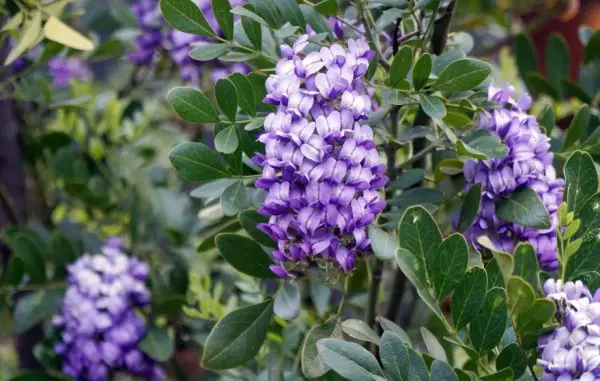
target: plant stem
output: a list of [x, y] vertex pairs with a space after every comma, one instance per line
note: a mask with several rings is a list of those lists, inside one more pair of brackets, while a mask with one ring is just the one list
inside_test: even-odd
[[[397, 167], [397, 170], [401, 170], [415, 163], [419, 162], [426, 156], [431, 152], [437, 148], [439, 146], [436, 144], [431, 144], [420, 151], [405, 161]], [[422, 167], [421, 165], [418, 167]]]

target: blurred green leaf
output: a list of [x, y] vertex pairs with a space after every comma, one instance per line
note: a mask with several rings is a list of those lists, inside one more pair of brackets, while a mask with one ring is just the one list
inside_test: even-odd
[[140, 343], [140, 349], [151, 358], [159, 362], [165, 362], [169, 360], [173, 353], [174, 349], [174, 340], [171, 332], [170, 334], [168, 328], [160, 328], [153, 326], [148, 329], [146, 334]]
[[517, 223], [523, 226], [538, 229], [546, 229], [550, 228], [551, 224], [550, 218], [548, 212], [536, 192], [530, 188], [524, 188], [505, 197], [499, 197], [495, 204], [497, 216], [504, 220]]
[[274, 313], [281, 318], [287, 320], [291, 320], [295, 318], [300, 311], [301, 297], [300, 288], [296, 283], [284, 282], [276, 294], [273, 306]]
[[565, 41], [559, 34], [553, 34], [548, 41], [545, 51], [545, 60], [548, 80], [552, 83], [553, 87], [559, 89], [561, 88], [561, 80], [569, 77], [569, 69], [570, 61], [569, 50]]
[[2, 281], [0, 284], [16, 285], [20, 283], [25, 273], [25, 265], [22, 259], [17, 256], [11, 256], [11, 257], [4, 272], [2, 274]]
[[418, 262], [413, 265], [418, 265], [418, 269], [419, 281], [424, 285], [429, 285], [429, 280], [427, 274], [431, 272], [433, 263], [437, 260], [436, 253], [439, 246], [442, 241], [442, 237], [439, 229], [435, 221], [429, 212], [421, 206], [413, 206], [406, 210], [401, 219], [398, 230], [400, 246], [414, 254]]
[[50, 16], [44, 26], [43, 32], [45, 37], [49, 40], [54, 41], [73, 49], [86, 51], [90, 51], [94, 49], [94, 45], [91, 40], [83, 36], [77, 31], [61, 21], [61, 20], [54, 16]]
[[596, 60], [600, 59], [600, 30], [596, 30], [592, 35], [589, 40], [585, 48], [585, 57], [584, 59], [586, 63]]
[[14, 333], [19, 334], [23, 333], [27, 331], [43, 320], [50, 317], [59, 312], [62, 300], [64, 294], [63, 290], [51, 289], [46, 290], [42, 290], [26, 294], [19, 298], [16, 304], [12, 321], [12, 326]]
[[583, 105], [575, 115], [567, 131], [564, 142], [562, 150], [565, 151], [579, 140], [583, 140], [587, 131], [590, 118], [590, 114], [588, 105]]
[[222, 43], [207, 43], [196, 47], [191, 50], [189, 54], [193, 59], [200, 61], [209, 61], [217, 58], [224, 54], [229, 50], [229, 45]]
[[407, 207], [420, 204], [434, 204], [439, 202], [443, 198], [443, 194], [440, 190], [432, 188], [412, 188], [403, 191], [400, 196], [395, 197], [390, 200], [390, 204], [402, 207]]
[[32, 283], [41, 284], [47, 282], [46, 265], [44, 255], [40, 250], [40, 247], [36, 245], [34, 241], [27, 235], [23, 233], [17, 233], [14, 238], [13, 245], [13, 249], [14, 255], [18, 256], [23, 262], [26, 274], [28, 275]]
[[266, 337], [273, 315], [273, 301], [269, 300], [262, 303], [238, 309], [230, 313], [216, 323], [206, 340], [201, 364], [203, 368], [214, 370], [221, 370], [233, 368], [251, 361], [258, 352]]
[[530, 89], [533, 94], [538, 95], [545, 94], [551, 97], [556, 101], [560, 100], [560, 95], [557, 89], [549, 82], [537, 73], [529, 73], [526, 78], [526, 82], [527, 82]]
[[20, 374], [9, 379], [9, 381], [62, 381], [62, 378], [55, 377], [41, 371], [27, 371]]
[[537, 58], [535, 52], [529, 38], [522, 34], [519, 34], [515, 39], [515, 56], [520, 76], [524, 79], [529, 88], [529, 74], [537, 72]]
[[556, 122], [556, 117], [551, 104], [544, 109], [540, 115], [539, 120], [540, 125], [545, 129], [547, 136], [550, 136], [555, 126]]
[[4, 62], [5, 66], [9, 65], [13, 62], [20, 56], [28, 50], [32, 48], [34, 44], [41, 32], [42, 14], [40, 10], [30, 13], [25, 20], [21, 30], [19, 39], [6, 58]]
[[560, 82], [565, 97], [572, 97], [576, 98], [585, 103], [591, 104], [593, 100], [591, 96], [577, 84], [569, 79], [562, 79]]
[[228, 233], [223, 233], [216, 236], [216, 244], [224, 258], [237, 270], [248, 275], [259, 278], [274, 278], [277, 276], [269, 269], [269, 265], [273, 264], [269, 256], [257, 243], [250, 239], [240, 235]]
[[189, 0], [160, 0], [160, 7], [164, 17], [170, 26], [180, 31], [195, 35], [200, 35], [212, 37], [216, 37], [215, 33], [208, 23], [204, 15], [193, 1]]

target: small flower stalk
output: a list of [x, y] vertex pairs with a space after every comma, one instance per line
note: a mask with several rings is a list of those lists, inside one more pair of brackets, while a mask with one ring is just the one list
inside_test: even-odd
[[127, 373], [146, 380], [159, 381], [165, 379], [162, 367], [141, 351], [138, 346], [146, 332], [146, 324], [144, 318], [136, 311], [150, 305], [150, 294], [145, 284], [149, 275], [149, 268], [145, 263], [122, 253], [119, 239], [110, 239], [99, 254], [83, 256], [68, 268], [68, 287], [63, 302], [61, 314], [53, 318], [53, 325], [61, 331], [60, 341], [55, 344], [55, 351], [61, 356], [63, 372], [77, 380], [102, 381], [111, 379], [115, 373]]
[[[498, 249], [511, 253], [519, 242], [528, 242], [535, 248], [540, 266], [545, 270], [551, 271], [558, 268], [556, 230], [558, 226], [557, 210], [563, 200], [564, 180], [557, 177], [553, 162], [553, 155], [550, 151], [549, 138], [541, 131], [536, 118], [526, 112], [531, 104], [531, 99], [526, 93], [517, 101], [513, 98], [514, 88], [507, 86], [501, 89], [490, 86], [488, 93], [488, 100], [500, 106], [481, 115], [479, 128], [487, 130], [498, 137], [509, 149], [508, 154], [502, 158], [482, 160], [470, 160], [465, 163], [464, 172], [468, 187], [476, 183], [482, 184], [482, 198], [479, 212], [474, 222], [465, 234], [478, 247], [477, 238], [483, 235], [487, 235]], [[507, 196], [526, 187], [533, 189], [539, 197], [549, 214], [551, 225], [548, 229], [537, 229], [525, 227], [515, 223], [503, 220], [495, 214], [495, 201], [502, 196]]]
[[544, 286], [544, 292], [547, 298], [555, 302], [557, 306], [557, 316], [560, 326], [538, 339], [538, 351], [540, 355], [538, 362], [544, 372], [540, 380], [569, 380], [592, 381], [600, 379], [600, 295], [598, 291], [593, 295], [587, 287], [580, 281], [564, 283], [560, 280], [549, 279]]
[[354, 268], [356, 258], [368, 254], [371, 250], [366, 228], [383, 209], [385, 205], [378, 192], [387, 182], [373, 138], [373, 130], [363, 122], [373, 107], [372, 94], [364, 78], [370, 61], [375, 55], [364, 40], [348, 40], [348, 49], [337, 44], [304, 54], [309, 42], [307, 36], [300, 36], [293, 46], [281, 45], [282, 59], [277, 63], [276, 72], [266, 80], [267, 94], [265, 102], [275, 105], [278, 109], [265, 118], [264, 133], [258, 138], [265, 146], [266, 154], [256, 154], [254, 161], [262, 167], [262, 176], [256, 182], [257, 187], [269, 191], [260, 213], [270, 216], [269, 222], [258, 226], [278, 244], [271, 256], [279, 263], [270, 267], [280, 277], [288, 278], [300, 275], [310, 266], [333, 267], [347, 273]]

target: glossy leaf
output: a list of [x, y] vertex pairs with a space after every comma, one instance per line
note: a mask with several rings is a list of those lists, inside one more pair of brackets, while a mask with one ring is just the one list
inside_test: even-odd
[[237, 91], [238, 103], [240, 107], [247, 115], [254, 116], [256, 115], [256, 108], [255, 95], [252, 89], [252, 84], [248, 78], [244, 75], [240, 73], [232, 73], [228, 78], [234, 85]]
[[276, 5], [284, 19], [292, 25], [298, 26], [304, 28], [306, 24], [305, 18], [296, 1], [297, 0], [274, 0], [275, 5]]
[[466, 240], [462, 235], [456, 233], [451, 235], [441, 243], [436, 251], [431, 278], [437, 300], [441, 300], [452, 291], [463, 277], [467, 269], [469, 250]]
[[238, 215], [238, 219], [241, 225], [251, 238], [255, 240], [259, 244], [269, 247], [275, 247], [275, 243], [270, 237], [260, 230], [258, 229], [257, 224], [264, 223], [268, 222], [268, 218], [260, 214], [255, 211], [244, 211]]
[[484, 301], [487, 290], [487, 276], [485, 271], [479, 267], [472, 267], [462, 278], [458, 284], [452, 296], [451, 308], [452, 316], [452, 320], [455, 328], [460, 329], [467, 325], [476, 317], [478, 312]]
[[236, 118], [238, 103], [238, 97], [236, 89], [233, 83], [229, 80], [224, 78], [218, 80], [215, 86], [215, 92], [217, 100], [221, 110], [226, 116], [230, 121], [235, 122]]
[[[262, 31], [261, 24], [251, 19], [246, 17], [242, 17], [242, 26], [245, 33], [248, 38], [252, 44], [259, 52], [262, 48]], [[251, 5], [248, 4], [244, 6], [247, 8], [251, 8]]]
[[496, 203], [496, 213], [498, 217], [504, 220], [517, 223], [525, 227], [540, 229], [546, 229], [550, 227], [551, 223], [549, 215], [544, 205], [535, 191], [530, 188], [526, 188], [515, 192], [506, 197], [499, 197]]
[[427, 82], [432, 69], [432, 58], [430, 54], [424, 53], [417, 61], [413, 69], [412, 79], [414, 88], [417, 90], [421, 89]]
[[431, 267], [436, 259], [437, 249], [443, 238], [435, 221], [429, 212], [421, 206], [415, 206], [407, 209], [401, 219], [399, 226], [399, 246], [413, 253], [417, 261], [419, 281], [424, 285], [428, 285], [428, 271]]
[[530, 284], [529, 284], [521, 278], [516, 276], [510, 278], [507, 284], [506, 290], [508, 299], [507, 305], [511, 315], [520, 315], [529, 311], [535, 302], [536, 297], [535, 292]]
[[410, 170], [405, 171], [395, 180], [387, 186], [393, 189], [398, 189], [400, 190], [409, 188], [419, 183], [423, 180], [425, 176], [425, 172], [420, 169], [416, 169]]
[[259, 278], [274, 278], [275, 274], [269, 268], [272, 262], [269, 256], [257, 243], [250, 239], [240, 235], [228, 233], [223, 233], [216, 236], [216, 244], [224, 258], [235, 268], [242, 273]]
[[267, 335], [273, 314], [273, 301], [269, 300], [262, 303], [238, 309], [230, 313], [216, 323], [205, 341], [201, 367], [213, 370], [221, 370], [233, 368], [244, 364], [251, 360], [258, 352]]
[[406, 79], [406, 77], [411, 68], [413, 60], [413, 51], [411, 47], [407, 46], [403, 46], [398, 52], [395, 56], [392, 62], [390, 69], [390, 78], [389, 83], [391, 87], [395, 87], [402, 79]]
[[572, 146], [576, 142], [583, 139], [587, 133], [588, 126], [590, 118], [590, 113], [588, 105], [583, 105], [576, 114], [571, 123], [567, 132], [564, 142], [563, 147], [563, 151], [567, 149]]
[[514, 262], [514, 274], [520, 276], [524, 279], [536, 289], [538, 286], [538, 274], [537, 276], [538, 266], [536, 253], [533, 247], [527, 243], [520, 243], [515, 249], [513, 254]]
[[527, 359], [525, 354], [518, 344], [514, 343], [505, 347], [500, 353], [496, 361], [496, 368], [499, 369], [510, 368], [513, 372], [515, 379], [519, 379], [525, 372], [527, 367]]
[[484, 302], [479, 312], [475, 318], [471, 323], [470, 328], [470, 337], [474, 348], [480, 355], [484, 355], [500, 343], [506, 326], [507, 312], [505, 301], [506, 297], [503, 289], [494, 288], [488, 291]]
[[212, 10], [215, 18], [219, 26], [220, 31], [227, 40], [232, 40], [234, 32], [234, 22], [233, 15], [231, 12], [231, 6], [228, 0], [212, 0]]
[[565, 165], [564, 170], [566, 185], [566, 200], [569, 206], [569, 210], [574, 211], [578, 215], [582, 212], [582, 208], [586, 203], [598, 190], [599, 183], [598, 176], [593, 159], [588, 153], [581, 151], [575, 151], [568, 159]]

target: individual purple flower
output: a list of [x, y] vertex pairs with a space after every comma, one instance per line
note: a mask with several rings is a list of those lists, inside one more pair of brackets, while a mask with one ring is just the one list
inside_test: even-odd
[[[480, 210], [473, 224], [464, 234], [478, 247], [477, 238], [484, 235], [489, 237], [498, 249], [511, 253], [518, 242], [529, 242], [536, 250], [538, 261], [543, 269], [551, 271], [558, 267], [556, 233], [558, 223], [557, 210], [563, 199], [564, 181], [557, 178], [553, 163], [553, 155], [550, 151], [549, 139], [541, 130], [535, 117], [526, 113], [531, 103], [531, 98], [526, 94], [516, 101], [512, 98], [515, 89], [508, 86], [500, 89], [490, 86], [489, 91], [489, 100], [501, 106], [481, 115], [479, 127], [488, 131], [499, 138], [509, 149], [508, 154], [502, 158], [483, 160], [469, 160], [465, 163], [464, 174], [467, 181], [467, 188], [476, 183], [482, 184], [482, 196]], [[542, 201], [550, 216], [551, 226], [547, 229], [528, 228], [515, 223], [503, 220], [495, 214], [495, 202], [498, 197], [507, 196], [526, 187], [533, 189]]]
[[122, 240], [113, 238], [106, 243], [100, 254], [83, 256], [68, 267], [68, 285], [63, 302], [61, 314], [53, 318], [53, 325], [61, 330], [60, 340], [55, 343], [55, 351], [61, 356], [63, 371], [76, 380], [101, 381], [112, 379], [114, 373], [128, 373], [147, 380], [158, 381], [164, 379], [164, 372], [161, 366], [141, 351], [138, 345], [146, 333], [146, 323], [142, 316], [136, 311], [149, 305], [150, 294], [145, 284], [149, 275], [149, 269], [146, 264], [133, 257], [126, 256], [121, 250]]
[[163, 41], [162, 27], [164, 23], [159, 6], [159, 0], [139, 0], [131, 5], [132, 12], [139, 21], [140, 29], [140, 33], [135, 39], [135, 48], [133, 52], [129, 54], [128, 58], [130, 62], [140, 66], [149, 65], [154, 63], [158, 50], [161, 48]]
[[70, 57], [66, 58], [58, 57], [53, 57], [48, 63], [48, 70], [50, 75], [53, 79], [53, 87], [65, 87], [70, 85], [72, 80], [74, 79], [82, 81], [89, 81], [91, 78], [91, 72], [82, 57]]
[[256, 182], [257, 187], [269, 192], [259, 212], [271, 217], [268, 223], [258, 226], [278, 244], [271, 256], [279, 263], [270, 267], [280, 277], [294, 277], [312, 265], [326, 266], [331, 263], [345, 273], [354, 269], [357, 256], [368, 254], [371, 249], [366, 229], [385, 205], [377, 191], [387, 182], [373, 138], [373, 130], [363, 122], [372, 108], [372, 96], [365, 83], [364, 74], [374, 54], [364, 40], [348, 40], [348, 49], [336, 44], [308, 54], [302, 53], [309, 43], [307, 35], [298, 38], [293, 46], [281, 45], [283, 57], [277, 64], [276, 72], [266, 80], [267, 95], [263, 101], [277, 106], [277, 110], [266, 117], [263, 132], [258, 139], [265, 144], [265, 154], [254, 156], [254, 161], [262, 167], [262, 175]]
[[538, 351], [540, 355], [538, 362], [544, 372], [540, 380], [545, 381], [565, 381], [570, 380], [591, 381], [600, 380], [600, 293], [598, 292], [592, 297], [591, 292], [581, 281], [564, 283], [560, 280], [548, 279], [543, 287], [546, 297], [556, 303], [557, 307], [556, 317], [560, 325], [552, 331], [538, 339]]

